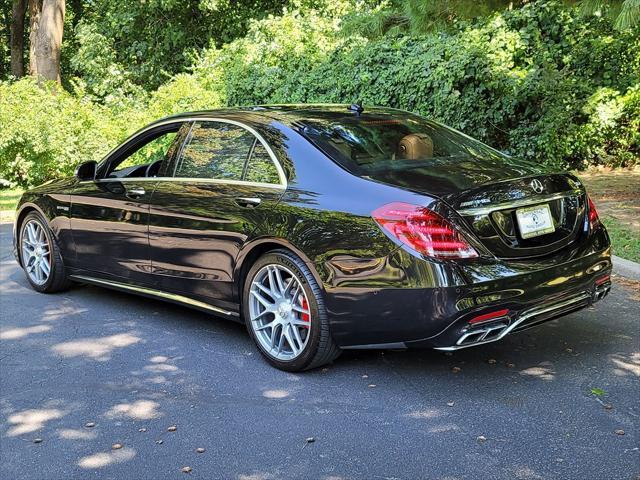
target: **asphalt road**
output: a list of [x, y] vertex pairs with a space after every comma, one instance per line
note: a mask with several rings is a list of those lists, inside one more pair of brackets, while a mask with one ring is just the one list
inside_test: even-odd
[[250, 479], [304, 478], [575, 479], [638, 479], [640, 474], [640, 339], [638, 295], [617, 285], [606, 300], [595, 307], [482, 348], [468, 349], [449, 356], [433, 351], [346, 353], [328, 368], [300, 374], [287, 374], [269, 367], [258, 354], [242, 326], [176, 306], [92, 287], [79, 287], [55, 296], [34, 293], [10, 255], [8, 225], [1, 226], [0, 415], [0, 479], [112, 479], [217, 478]]

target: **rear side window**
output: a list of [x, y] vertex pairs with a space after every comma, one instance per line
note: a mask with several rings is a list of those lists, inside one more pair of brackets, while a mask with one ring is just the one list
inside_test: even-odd
[[193, 126], [176, 167], [175, 177], [230, 180], [242, 180], [244, 167], [253, 147], [255, 136], [244, 128], [231, 124], [220, 122], [196, 122]]
[[280, 181], [277, 169], [265, 147], [257, 139], [252, 153], [247, 165], [245, 176], [246, 181], [262, 183], [278, 184]]

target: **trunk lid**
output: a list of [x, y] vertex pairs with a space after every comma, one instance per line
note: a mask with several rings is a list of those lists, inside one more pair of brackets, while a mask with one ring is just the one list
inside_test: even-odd
[[[439, 196], [462, 216], [473, 233], [491, 253], [500, 258], [522, 258], [546, 255], [562, 248], [577, 240], [585, 229], [586, 195], [581, 182], [574, 176], [566, 173], [544, 174], [540, 169], [525, 162], [515, 161], [506, 166], [503, 158], [501, 162], [470, 160], [453, 163], [449, 160], [440, 165], [435, 158], [432, 166], [392, 170], [370, 173], [368, 177], [377, 181], [420, 193]], [[516, 212], [524, 208], [548, 205], [555, 231], [527, 238], [523, 238]]]

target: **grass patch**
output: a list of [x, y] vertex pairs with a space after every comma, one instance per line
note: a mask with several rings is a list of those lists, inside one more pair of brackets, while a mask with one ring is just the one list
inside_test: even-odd
[[24, 190], [19, 188], [15, 188], [13, 189], [4, 189], [0, 190], [0, 221], [10, 221], [13, 219], [16, 206]]
[[15, 188], [13, 189], [4, 189], [0, 190], [0, 210], [15, 210], [18, 201], [23, 192], [23, 190], [19, 188]]
[[602, 215], [601, 220], [605, 226], [611, 238], [613, 253], [618, 256], [636, 262], [640, 262], [640, 236], [616, 219], [610, 216]]

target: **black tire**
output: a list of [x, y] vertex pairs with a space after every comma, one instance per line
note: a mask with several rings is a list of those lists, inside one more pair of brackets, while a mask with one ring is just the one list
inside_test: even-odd
[[[243, 310], [246, 327], [262, 355], [269, 363], [279, 369], [292, 372], [308, 370], [319, 367], [333, 361], [340, 355], [341, 351], [332, 338], [321, 288], [316, 281], [307, 265], [294, 254], [286, 250], [273, 250], [265, 254], [256, 261], [248, 271], [243, 288]], [[305, 348], [296, 358], [286, 361], [275, 358], [266, 351], [256, 337], [249, 316], [249, 300], [251, 284], [254, 278], [261, 268], [270, 264], [281, 265], [294, 272], [300, 281], [309, 302], [309, 309], [311, 314], [310, 337]]]
[[[20, 224], [18, 242], [18, 248], [21, 260], [21, 263], [27, 279], [34, 290], [43, 293], [53, 293], [65, 290], [69, 288], [72, 282], [68, 279], [60, 250], [50, 228], [45, 218], [38, 212], [34, 211], [27, 214]], [[23, 258], [22, 241], [25, 234], [25, 228], [30, 221], [35, 221], [40, 225], [47, 239], [50, 249], [50, 253], [49, 257], [50, 263], [50, 273], [46, 281], [41, 284], [34, 282], [26, 270], [25, 258]]]

